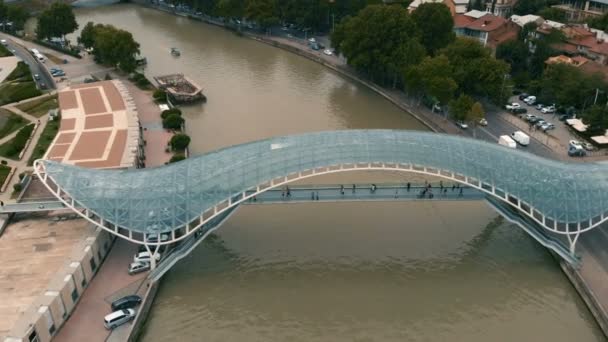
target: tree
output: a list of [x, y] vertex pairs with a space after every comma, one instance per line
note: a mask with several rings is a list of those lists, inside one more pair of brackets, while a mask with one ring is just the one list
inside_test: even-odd
[[188, 146], [191, 140], [191, 139], [188, 135], [181, 133], [177, 134], [176, 134], [171, 138], [170, 143], [172, 150], [176, 151], [180, 151], [185, 150]]
[[442, 3], [423, 3], [412, 13], [412, 17], [418, 28], [421, 33], [421, 43], [426, 47], [427, 51], [430, 55], [434, 55], [437, 50], [444, 47], [453, 41], [455, 37], [453, 30], [454, 24], [451, 13], [448, 7]]
[[506, 42], [499, 45], [496, 50], [496, 58], [503, 60], [511, 65], [511, 73], [514, 75], [526, 71], [528, 67], [527, 62], [529, 55], [529, 51], [528, 47], [524, 42], [517, 40], [511, 40]]
[[450, 101], [449, 104], [450, 116], [455, 120], [462, 121], [466, 121], [469, 116], [474, 103], [473, 99], [467, 95], [461, 94], [458, 98]]
[[587, 133], [591, 135], [603, 135], [608, 127], [608, 108], [603, 105], [594, 105], [589, 108], [584, 112], [582, 116], [584, 121], [588, 126]]
[[8, 9], [5, 3], [4, 4], [4, 0], [0, 0], [0, 23], [4, 24], [5, 20], [6, 22], [8, 18], [7, 16], [8, 12]]
[[464, 38], [459, 38], [441, 51], [448, 59], [453, 68], [453, 78], [457, 82], [460, 91], [470, 95], [475, 95], [487, 97], [496, 103], [502, 103], [506, 84], [506, 77], [510, 69], [509, 65], [503, 61], [495, 59], [491, 54], [490, 50], [484, 47], [476, 40]]
[[559, 3], [559, 0], [526, 0], [524, 1], [517, 1], [513, 9], [514, 14], [520, 15], [535, 14], [539, 12], [539, 11], [543, 9]]
[[360, 11], [358, 15], [341, 22], [332, 36], [332, 44], [348, 58], [348, 63], [357, 69], [366, 73], [372, 78], [386, 84], [390, 82], [396, 87], [398, 79], [406, 69], [419, 63], [424, 56], [424, 48], [418, 40], [420, 34], [416, 25], [407, 11], [399, 6], [371, 5]]
[[95, 26], [93, 22], [87, 22], [87, 23], [82, 30], [80, 35], [77, 39], [79, 44], [82, 44], [86, 49], [93, 48], [95, 43]]
[[565, 11], [562, 10], [554, 7], [548, 7], [539, 11], [538, 14], [540, 16], [544, 19], [546, 20], [550, 20], [559, 22], [563, 22], [567, 20]]
[[250, 20], [254, 20], [256, 22], [263, 28], [267, 28], [271, 26], [279, 23], [279, 19], [276, 13], [276, 5], [274, 0], [248, 0], [245, 10], [245, 17]]
[[184, 120], [180, 115], [176, 114], [172, 114], [163, 119], [162, 121], [163, 127], [169, 129], [180, 130], [184, 121]]
[[139, 45], [133, 38], [130, 32], [118, 29], [111, 25], [87, 23], [79, 38], [79, 42], [88, 47], [93, 47], [93, 53], [97, 62], [114, 66], [126, 72], [132, 72], [137, 68], [136, 57], [140, 52]]
[[177, 153], [173, 155], [169, 161], [169, 163], [173, 163], [187, 159], [183, 153]]
[[467, 112], [466, 121], [469, 122], [473, 127], [473, 132], [475, 138], [476, 136], [476, 130], [478, 123], [479, 125], [480, 120], [485, 118], [485, 111], [481, 103], [479, 102], [475, 102], [468, 113]]
[[413, 68], [413, 72], [410, 73], [410, 77], [418, 77], [420, 81], [420, 85], [424, 93], [434, 97], [442, 103], [447, 104], [453, 97], [454, 93], [458, 87], [458, 85], [452, 77], [452, 67], [447, 57], [442, 55], [432, 58], [427, 56], [420, 64]]
[[12, 29], [15, 31], [20, 31], [24, 29], [24, 26], [27, 20], [30, 16], [28, 11], [23, 7], [16, 5], [7, 6], [7, 17], [9, 21], [13, 23]]
[[588, 25], [593, 28], [604, 31], [608, 31], [608, 13], [598, 17], [589, 17], [587, 20]]
[[72, 8], [68, 4], [59, 2], [54, 2], [49, 8], [41, 13], [39, 17], [36, 32], [38, 39], [49, 39], [55, 37], [60, 37], [65, 38], [66, 35], [75, 31], [78, 27]]

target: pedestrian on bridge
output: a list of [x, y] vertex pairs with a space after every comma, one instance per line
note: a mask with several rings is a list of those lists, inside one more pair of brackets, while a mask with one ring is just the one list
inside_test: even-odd
[[406, 184], [407, 190], [409, 193], [411, 186], [410, 182], [407, 182], [407, 186]]
[[340, 187], [340, 194], [343, 195], [345, 194], [344, 190], [344, 186], [342, 184]]
[[440, 190], [443, 190], [444, 186], [443, 188], [443, 183], [444, 182], [440, 181]]
[[460, 188], [459, 193], [459, 197], [462, 197], [463, 195], [463, 188]]
[[395, 192], [394, 198], [398, 198], [398, 187], [397, 189], [396, 187]]
[[354, 183], [352, 186], [352, 193], [354, 194], [356, 191], [356, 186]]
[[289, 186], [287, 186], [286, 189], [286, 197], [289, 198], [291, 197], [291, 194]]
[[313, 192], [315, 191], [311, 192], [311, 200], [315, 200], [315, 192]]
[[319, 193], [317, 190], [316, 197], [317, 202], [319, 199]]
[[456, 186], [454, 183], [452, 186], [452, 191], [454, 191], [456, 187]]
[[371, 193], [375, 193], [376, 189], [376, 185], [374, 184], [372, 184], [371, 187]]

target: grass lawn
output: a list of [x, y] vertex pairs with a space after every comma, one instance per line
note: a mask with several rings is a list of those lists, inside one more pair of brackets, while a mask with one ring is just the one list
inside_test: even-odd
[[41, 117], [47, 114], [48, 111], [52, 109], [58, 108], [57, 96], [53, 96], [51, 97], [45, 98], [15, 106], [19, 109], [27, 113], [36, 117]]
[[0, 57], [5, 57], [14, 55], [3, 45], [0, 45]]
[[0, 108], [0, 139], [8, 135], [18, 129], [22, 127], [29, 122], [25, 119], [20, 116], [13, 113], [7, 110]]
[[34, 161], [43, 157], [57, 133], [59, 129], [59, 120], [49, 120], [46, 126], [42, 132], [40, 137], [37, 143], [29, 160], [28, 161], [28, 165], [32, 166]]
[[32, 132], [35, 124], [29, 124], [21, 129], [14, 138], [5, 143], [0, 146], [0, 156], [1, 156], [15, 160], [18, 160], [19, 155], [24, 148], [26, 143]]
[[10, 167], [6, 165], [1, 165], [0, 163], [0, 186], [4, 183], [7, 177], [11, 170], [11, 167]]
[[32, 81], [25, 82], [17, 82], [5, 83], [0, 86], [0, 105], [8, 104], [30, 98], [38, 96], [42, 94], [36, 87], [35, 83]]
[[5, 80], [6, 81], [11, 81], [15, 80], [24, 81], [33, 81], [33, 79], [29, 66], [25, 63], [21, 61], [19, 61], [15, 69], [9, 74]]

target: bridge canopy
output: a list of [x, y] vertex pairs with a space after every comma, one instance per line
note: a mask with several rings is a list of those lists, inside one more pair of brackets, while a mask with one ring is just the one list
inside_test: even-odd
[[567, 163], [550, 160], [492, 143], [449, 135], [411, 131], [385, 130], [346, 130], [312, 133], [272, 138], [230, 147], [157, 168], [126, 170], [106, 170], [86, 169], [45, 160], [37, 161], [37, 167], [76, 202], [106, 221], [131, 231], [151, 233], [169, 232], [197, 220], [205, 211], [230, 198], [241, 196], [244, 191], [253, 189], [274, 179], [307, 170], [342, 164], [403, 164], [442, 170], [474, 179], [499, 191], [503, 197], [513, 196], [554, 221], [569, 223], [588, 222], [599, 217], [603, 219], [608, 207], [608, 165], [592, 163]]

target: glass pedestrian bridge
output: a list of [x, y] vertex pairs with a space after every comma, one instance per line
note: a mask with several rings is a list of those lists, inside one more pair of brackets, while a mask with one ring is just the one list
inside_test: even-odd
[[[167, 244], [187, 238], [208, 222], [265, 192], [305, 178], [326, 174], [360, 170], [380, 170], [422, 174], [442, 178], [449, 183], [456, 182], [475, 189], [513, 209], [546, 230], [567, 237], [572, 251], [579, 234], [598, 226], [608, 218], [608, 165], [592, 163], [567, 163], [545, 159], [525, 152], [482, 141], [442, 134], [393, 130], [345, 130], [313, 133], [272, 138], [230, 147], [157, 168], [126, 170], [104, 170], [86, 169], [45, 160], [35, 161], [35, 172], [52, 193], [65, 205], [100, 227], [129, 240], [143, 244]], [[170, 238], [161, 239], [161, 234]]]

